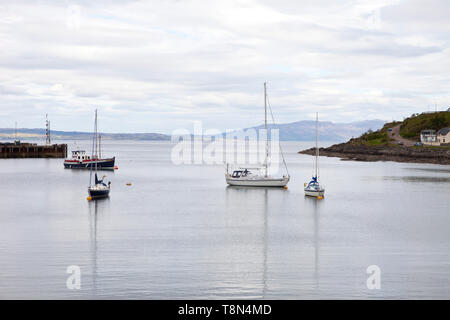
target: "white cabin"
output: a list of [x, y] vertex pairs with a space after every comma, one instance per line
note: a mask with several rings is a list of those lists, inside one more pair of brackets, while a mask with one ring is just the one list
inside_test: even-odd
[[81, 161], [85, 160], [89, 160], [92, 158], [89, 155], [88, 156], [84, 150], [75, 150], [73, 151], [72, 152], [72, 159], [75, 160]]

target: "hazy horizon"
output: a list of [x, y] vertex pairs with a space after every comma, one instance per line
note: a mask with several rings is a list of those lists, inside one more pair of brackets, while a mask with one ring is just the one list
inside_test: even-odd
[[[141, 134], [154, 133], [166, 135], [171, 135], [173, 132], [163, 132], [149, 131], [145, 132], [119, 131], [109, 131], [101, 130], [102, 133], [109, 134]], [[348, 122], [339, 122], [323, 120], [319, 120], [319, 123], [329, 123], [337, 125], [353, 124], [365, 122], [388, 122], [387, 120], [377, 119], [369, 119], [365, 120]], [[88, 133], [92, 132], [92, 129], [84, 131], [75, 129], [73, 130], [66, 129], [62, 130], [51, 128], [51, 131], [58, 132], [67, 132]], [[280, 123], [274, 124], [278, 126], [298, 123], [309, 122], [315, 122], [315, 120], [303, 119], [284, 123]], [[45, 126], [40, 127], [29, 128], [25, 127], [17, 127], [18, 133], [21, 130], [41, 130], [45, 133]], [[261, 123], [251, 127], [235, 128], [226, 128], [228, 129], [239, 130], [243, 130], [255, 127], [263, 126], [265, 124]], [[193, 129], [194, 123], [187, 123], [186, 127], [174, 129], [186, 129], [188, 130]], [[13, 127], [0, 127], [0, 130], [8, 130], [13, 131], [17, 129]], [[211, 128], [203, 127], [203, 129], [214, 129], [216, 128]], [[268, 125], [273, 125], [272, 123], [268, 123]]]

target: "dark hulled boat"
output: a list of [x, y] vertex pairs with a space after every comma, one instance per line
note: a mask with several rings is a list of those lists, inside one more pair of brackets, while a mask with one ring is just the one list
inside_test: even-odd
[[84, 150], [73, 150], [72, 153], [72, 159], [66, 159], [64, 162], [64, 168], [71, 169], [89, 169], [96, 166], [100, 170], [114, 170], [115, 164], [115, 157], [110, 158], [100, 159], [94, 156], [94, 159], [91, 158], [91, 156], [87, 155]]
[[104, 198], [109, 196], [110, 188], [110, 182], [107, 184], [104, 183], [103, 180], [99, 180], [97, 176], [97, 173], [95, 173], [95, 184], [91, 186], [88, 187], [88, 191], [89, 195], [92, 199]]

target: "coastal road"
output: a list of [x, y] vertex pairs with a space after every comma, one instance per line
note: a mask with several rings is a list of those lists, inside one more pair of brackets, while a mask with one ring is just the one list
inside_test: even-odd
[[404, 146], [413, 146], [415, 142], [415, 141], [404, 138], [400, 136], [399, 132], [400, 128], [400, 124], [393, 127], [392, 128], [392, 132], [390, 133], [388, 133], [390, 137], [391, 138], [397, 142], [402, 142]]

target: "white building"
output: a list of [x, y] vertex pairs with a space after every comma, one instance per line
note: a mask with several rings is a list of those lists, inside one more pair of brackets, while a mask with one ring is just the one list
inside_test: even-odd
[[448, 128], [443, 128], [438, 131], [437, 134], [437, 141], [441, 144], [449, 144], [450, 142], [450, 127], [446, 127]]
[[425, 145], [438, 145], [440, 144], [437, 139], [437, 135], [435, 130], [422, 130], [420, 134], [420, 138], [421, 142]]

